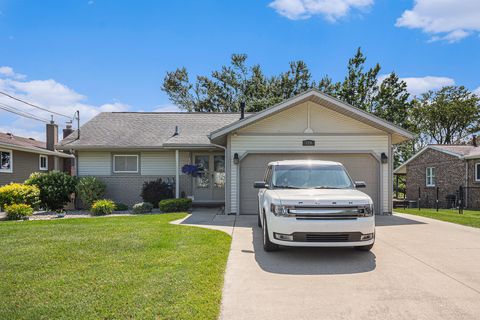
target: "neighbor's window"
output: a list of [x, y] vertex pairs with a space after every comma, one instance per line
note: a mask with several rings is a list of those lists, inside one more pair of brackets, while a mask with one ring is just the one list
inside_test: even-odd
[[13, 171], [12, 168], [13, 163], [12, 156], [12, 151], [2, 150], [0, 150], [0, 162], [1, 160], [0, 167], [0, 172], [3, 172], [10, 173]]
[[433, 167], [427, 167], [426, 170], [426, 186], [435, 186], [435, 168]]
[[44, 155], [40, 155], [39, 158], [39, 169], [42, 170], [48, 170], [48, 157]]
[[475, 181], [480, 182], [480, 163], [476, 163], [475, 166]]
[[116, 173], [137, 173], [138, 171], [138, 155], [114, 155], [114, 170], [112, 170]]

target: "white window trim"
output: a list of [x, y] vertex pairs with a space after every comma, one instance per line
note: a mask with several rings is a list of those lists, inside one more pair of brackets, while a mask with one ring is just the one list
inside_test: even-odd
[[[113, 168], [112, 168], [114, 173], [138, 173], [139, 171], [139, 157], [138, 155], [128, 154], [117, 154], [113, 155]], [[137, 163], [136, 170], [134, 171], [116, 171], [115, 168], [115, 158], [121, 156], [132, 157], [136, 157]]]
[[[435, 181], [435, 167], [427, 167], [425, 172], [426, 174], [426, 186], [429, 187], [434, 187], [436, 186]], [[428, 176], [429, 169], [434, 169], [432, 170], [431, 170], [433, 174], [431, 176], [432, 183], [430, 185], [428, 181], [429, 179], [429, 174]]]
[[475, 180], [476, 182], [480, 182], [480, 178], [479, 180], [478, 175], [480, 171], [480, 162], [476, 162], [478, 163], [475, 163]]
[[[39, 155], [39, 170], [47, 171], [48, 169], [48, 156], [44, 155]], [[46, 162], [46, 167], [42, 167], [41, 163], [41, 159], [44, 158], [46, 159], [45, 164]]]
[[1, 169], [0, 167], [0, 172], [3, 173], [13, 173], [13, 151], [11, 150], [4, 149], [0, 149], [1, 152], [6, 152], [10, 153], [10, 169]]

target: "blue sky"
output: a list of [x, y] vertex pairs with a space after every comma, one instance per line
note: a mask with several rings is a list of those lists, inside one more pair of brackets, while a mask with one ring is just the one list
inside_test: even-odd
[[[165, 72], [185, 65], [193, 78], [196, 74], [205, 74], [227, 63], [232, 53], [247, 53], [251, 63], [261, 64], [267, 73], [273, 74], [286, 70], [290, 61], [305, 60], [316, 79], [328, 74], [336, 80], [344, 78], [347, 59], [361, 46], [370, 64], [380, 62], [384, 74], [394, 71], [406, 80], [412, 93], [456, 83], [480, 92], [480, 1], [430, 0], [329, 0], [159, 1], [109, 1], [105, 0], [59, 1], [0, 1], [0, 90], [53, 110], [69, 114], [79, 108], [85, 121], [100, 111], [175, 110], [160, 88]], [[0, 110], [0, 130], [43, 139], [43, 123], [21, 118]], [[1, 102], [47, 118], [49, 113], [41, 112], [2, 97]], [[55, 118], [62, 126], [64, 118]]]

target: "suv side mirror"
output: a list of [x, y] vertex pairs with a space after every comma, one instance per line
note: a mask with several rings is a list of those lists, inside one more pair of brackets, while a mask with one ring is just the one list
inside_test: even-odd
[[363, 181], [355, 181], [355, 187], [358, 188], [366, 188], [366, 183]]
[[260, 189], [267, 188], [268, 188], [268, 184], [264, 181], [258, 181], [254, 182], [254, 188]]

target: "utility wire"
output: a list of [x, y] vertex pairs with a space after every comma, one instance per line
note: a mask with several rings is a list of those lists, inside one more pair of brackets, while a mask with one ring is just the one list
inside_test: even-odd
[[72, 119], [72, 117], [44, 108], [38, 106], [20, 99], [8, 94], [4, 92], [0, 91], [0, 95], [1, 94], [10, 98], [28, 105], [50, 113], [65, 117], [71, 119]]
[[28, 118], [39, 121], [47, 123], [49, 123], [50, 122], [46, 119], [42, 118], [30, 113], [20, 110], [10, 106], [3, 103], [0, 103], [0, 109]]

